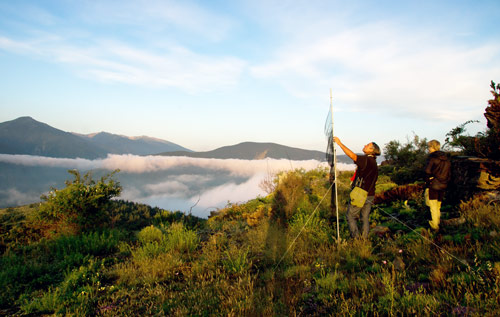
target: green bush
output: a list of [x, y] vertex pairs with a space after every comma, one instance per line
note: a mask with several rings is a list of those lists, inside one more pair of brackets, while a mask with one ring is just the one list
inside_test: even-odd
[[137, 234], [139, 242], [143, 244], [150, 243], [154, 242], [161, 243], [164, 241], [165, 237], [164, 233], [158, 228], [152, 225], [144, 228]]
[[137, 260], [151, 258], [155, 258], [162, 254], [166, 252], [167, 250], [164, 244], [163, 243], [159, 243], [155, 241], [151, 241], [153, 242], [148, 242], [143, 244], [139, 247], [136, 249], [132, 251], [132, 254], [133, 258]]
[[92, 179], [90, 171], [82, 177], [77, 170], [67, 171], [74, 176], [74, 180], [70, 181], [66, 181], [66, 188], [60, 190], [54, 189], [47, 195], [43, 195], [42, 199], [46, 201], [39, 207], [39, 215], [44, 219], [56, 221], [60, 219], [64, 219], [68, 222], [77, 224], [81, 229], [88, 229], [98, 227], [109, 222], [110, 218], [108, 212], [111, 198], [118, 196], [122, 189], [118, 182], [116, 182], [111, 178], [119, 169], [105, 176], [103, 176], [97, 183]]
[[189, 253], [194, 251], [198, 246], [200, 241], [197, 235], [194, 231], [186, 229], [182, 223], [172, 223], [170, 227], [168, 228], [167, 233], [166, 245], [168, 250], [175, 250], [179, 252], [185, 252]]

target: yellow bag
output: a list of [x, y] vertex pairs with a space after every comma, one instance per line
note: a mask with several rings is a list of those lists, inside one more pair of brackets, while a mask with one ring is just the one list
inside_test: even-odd
[[429, 190], [429, 188], [426, 188], [424, 192], [425, 202], [426, 206], [429, 206], [430, 208]]
[[363, 207], [367, 198], [368, 194], [368, 192], [359, 187], [355, 187], [351, 192], [350, 195], [351, 201], [351, 205], [353, 205], [359, 207]]

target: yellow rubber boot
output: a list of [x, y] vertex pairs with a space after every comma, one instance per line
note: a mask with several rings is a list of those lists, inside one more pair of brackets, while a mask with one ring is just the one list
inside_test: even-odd
[[440, 219], [440, 214], [441, 202], [437, 200], [428, 200], [431, 213], [431, 221], [429, 221], [429, 224], [432, 229], [437, 230], [439, 229]]

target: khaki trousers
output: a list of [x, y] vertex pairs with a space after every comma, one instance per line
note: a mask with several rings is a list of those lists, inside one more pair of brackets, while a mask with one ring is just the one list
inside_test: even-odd
[[429, 190], [428, 187], [425, 191], [425, 202], [427, 206], [429, 206], [431, 214], [431, 221], [429, 221], [429, 224], [431, 228], [437, 230], [439, 229], [440, 219], [440, 215], [441, 201], [437, 200], [430, 200], [429, 197]]

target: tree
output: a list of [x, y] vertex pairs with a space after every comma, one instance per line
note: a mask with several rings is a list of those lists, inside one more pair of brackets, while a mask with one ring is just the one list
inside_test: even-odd
[[487, 128], [485, 132], [480, 132], [473, 136], [465, 135], [466, 129], [465, 130], [466, 125], [479, 121], [474, 120], [470, 120], [456, 127], [446, 134], [445, 147], [451, 150], [455, 150], [460, 154], [468, 156], [475, 156], [483, 158], [488, 158], [496, 160], [500, 160], [500, 84], [495, 84], [492, 80], [490, 86], [493, 99], [489, 100], [484, 115], [487, 120]]
[[413, 139], [408, 141], [404, 144], [402, 144], [398, 141], [394, 140], [389, 142], [384, 149], [384, 153], [386, 160], [380, 170], [382, 174], [386, 174], [390, 176], [391, 180], [398, 184], [403, 184], [412, 183], [419, 180], [423, 180], [425, 175], [424, 171], [427, 155], [427, 138], [421, 138], [414, 134]]
[[91, 172], [87, 172], [82, 178], [78, 170], [67, 171], [74, 176], [74, 180], [65, 182], [66, 186], [63, 190], [54, 189], [47, 195], [41, 197], [45, 202], [40, 206], [39, 213], [42, 219], [53, 220], [59, 220], [63, 219], [68, 222], [73, 223], [78, 225], [80, 229], [88, 229], [105, 224], [109, 219], [108, 209], [111, 199], [119, 195], [122, 189], [118, 182], [114, 181], [111, 177], [120, 170], [116, 170], [104, 176], [97, 183], [92, 179]]
[[469, 156], [477, 156], [476, 145], [478, 141], [479, 133], [474, 137], [465, 135], [466, 131], [466, 125], [473, 123], [477, 123], [480, 121], [474, 120], [470, 120], [456, 127], [446, 134], [445, 142], [442, 148], [451, 151], [456, 152], [462, 155]]

